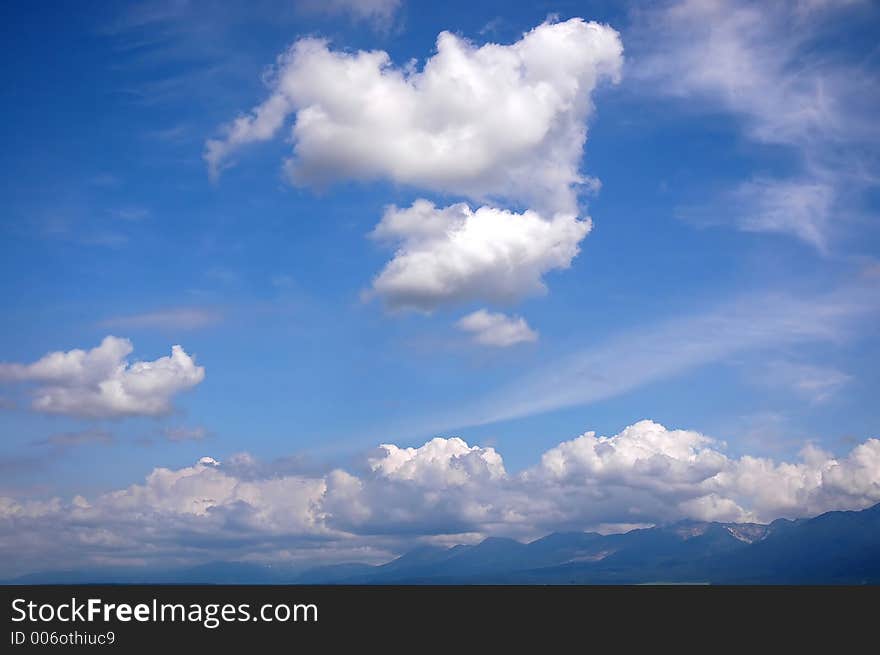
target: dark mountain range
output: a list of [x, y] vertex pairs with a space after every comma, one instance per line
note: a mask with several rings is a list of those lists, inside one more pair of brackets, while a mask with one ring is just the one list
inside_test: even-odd
[[243, 563], [220, 562], [182, 570], [138, 572], [109, 570], [34, 574], [11, 580], [7, 584], [88, 583], [111, 582], [119, 583], [314, 584], [634, 584], [657, 583], [762, 584], [880, 584], [880, 504], [862, 511], [838, 511], [796, 521], [778, 520], [768, 525], [685, 521], [667, 525], [604, 536], [594, 533], [555, 533], [526, 544], [507, 538], [489, 538], [473, 546], [420, 547], [380, 566], [354, 563], [320, 567], [301, 572]]

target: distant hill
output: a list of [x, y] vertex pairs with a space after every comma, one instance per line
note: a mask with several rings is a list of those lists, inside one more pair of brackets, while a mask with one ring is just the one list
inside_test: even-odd
[[449, 548], [424, 546], [380, 566], [355, 563], [318, 567], [302, 572], [244, 563], [222, 562], [171, 571], [102, 570], [74, 572], [46, 572], [9, 580], [5, 584], [96, 583], [337, 584], [648, 584], [652, 583], [733, 584], [880, 584], [880, 504], [862, 511], [836, 511], [797, 521], [779, 520], [767, 525], [687, 521], [614, 535], [577, 532], [551, 534], [527, 544], [504, 538], [489, 538], [476, 545], [460, 545]]

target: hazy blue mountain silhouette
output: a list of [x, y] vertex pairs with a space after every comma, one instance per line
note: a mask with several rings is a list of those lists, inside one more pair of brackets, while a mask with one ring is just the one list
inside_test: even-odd
[[6, 583], [37, 584], [62, 583], [111, 583], [324, 584], [579, 584], [705, 583], [720, 584], [880, 584], [880, 504], [862, 511], [836, 511], [797, 521], [779, 520], [767, 525], [686, 521], [614, 535], [576, 532], [551, 534], [528, 544], [505, 538], [489, 538], [476, 545], [460, 545], [449, 548], [422, 546], [380, 566], [355, 563], [324, 566], [302, 571], [237, 562], [221, 562], [170, 571], [103, 570], [31, 574]]

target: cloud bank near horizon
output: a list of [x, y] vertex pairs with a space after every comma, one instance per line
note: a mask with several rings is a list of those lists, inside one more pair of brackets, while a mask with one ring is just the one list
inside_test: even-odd
[[143, 482], [90, 498], [23, 500], [0, 497], [0, 542], [5, 576], [51, 566], [62, 558], [66, 566], [170, 565], [240, 558], [302, 565], [349, 560], [380, 561], [418, 543], [460, 543], [491, 535], [527, 539], [562, 530], [623, 531], [630, 527], [684, 519], [749, 522], [810, 516], [833, 509], [861, 509], [880, 502], [880, 439], [870, 437], [839, 458], [807, 443], [797, 461], [783, 462], [748, 455], [728, 457], [724, 444], [696, 431], [671, 429], [645, 419], [608, 438], [589, 432], [545, 451], [538, 463], [518, 473], [507, 472], [501, 455], [494, 448], [470, 445], [458, 437], [434, 439], [417, 448], [383, 444], [366, 456], [352, 472], [338, 468], [319, 474], [260, 463], [248, 454], [239, 454], [222, 463], [208, 456], [181, 469], [155, 468]]

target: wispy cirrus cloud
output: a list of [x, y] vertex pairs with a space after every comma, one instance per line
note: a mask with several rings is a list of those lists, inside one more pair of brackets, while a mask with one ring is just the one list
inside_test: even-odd
[[297, 0], [296, 5], [299, 10], [310, 13], [319, 13], [334, 16], [346, 16], [355, 21], [366, 22], [380, 30], [387, 31], [393, 25], [395, 16], [403, 4], [403, 0]]
[[739, 354], [802, 344], [842, 341], [858, 331], [858, 324], [875, 319], [880, 311], [875, 280], [864, 278], [822, 294], [801, 297], [788, 294], [759, 293], [727, 302], [705, 312], [671, 319], [622, 333], [603, 343], [570, 353], [557, 361], [530, 372], [457, 412], [462, 422], [448, 426], [448, 418], [437, 422], [443, 429], [522, 417], [571, 406], [585, 405], [619, 395], [649, 383]]
[[754, 383], [766, 388], [780, 388], [787, 389], [812, 403], [822, 403], [831, 399], [852, 380], [851, 376], [833, 367], [781, 359], [768, 362], [753, 373], [751, 377]]
[[174, 330], [193, 330], [213, 325], [221, 321], [224, 315], [218, 310], [213, 308], [199, 307], [176, 307], [148, 312], [112, 317], [99, 322], [100, 327], [115, 329], [151, 329]]
[[779, 146], [787, 149], [798, 159], [800, 170], [788, 176], [760, 172], [725, 193], [720, 203], [683, 207], [684, 215], [702, 222], [729, 222], [746, 231], [788, 234], [809, 244], [825, 254], [866, 190], [879, 182], [877, 148], [880, 138], [871, 100], [880, 93], [880, 77], [857, 58], [814, 48], [817, 42], [834, 34], [835, 21], [848, 19], [846, 11], [870, 11], [868, 3], [850, 2], [805, 3], [801, 2], [754, 3], [741, 0], [679, 0], [636, 12], [636, 25], [629, 35], [635, 53], [626, 74], [633, 81], [658, 93], [688, 101], [690, 107], [721, 108], [740, 120], [745, 136], [755, 144]]

